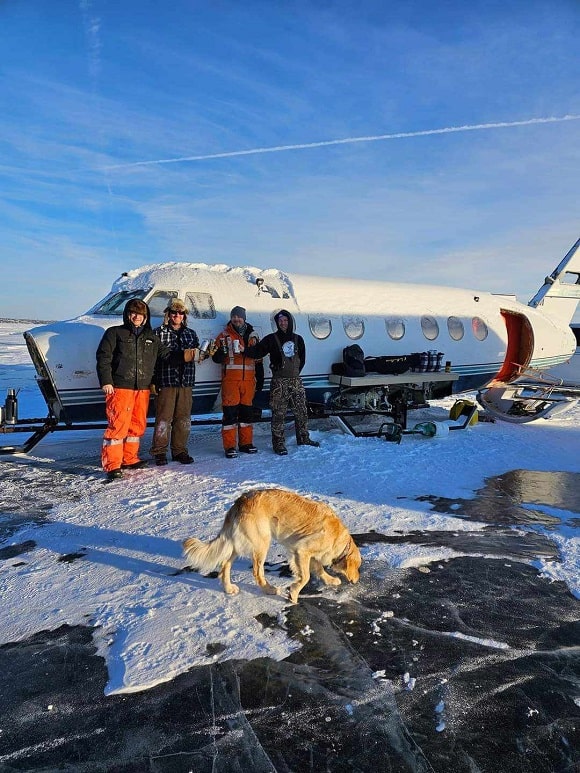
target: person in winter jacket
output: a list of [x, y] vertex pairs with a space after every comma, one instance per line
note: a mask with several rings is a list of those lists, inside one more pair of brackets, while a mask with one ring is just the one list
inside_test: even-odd
[[225, 328], [217, 337], [215, 343], [217, 348], [212, 357], [213, 361], [222, 365], [222, 441], [226, 458], [235, 458], [238, 454], [236, 444], [242, 453], [254, 454], [258, 450], [253, 444], [253, 409], [252, 404], [256, 388], [256, 366], [261, 364], [247, 359], [243, 351], [248, 347], [257, 343], [259, 339], [252, 325], [246, 321], [246, 310], [240, 306], [235, 306], [230, 312], [230, 320]]
[[98, 379], [105, 396], [108, 426], [104, 434], [102, 450], [102, 464], [109, 481], [122, 476], [122, 469], [135, 469], [147, 465], [139, 457], [140, 438], [145, 433], [151, 385], [156, 364], [159, 358], [177, 364], [194, 360], [195, 349], [172, 352], [154, 333], [150, 324], [150, 311], [146, 303], [138, 299], [131, 299], [126, 303], [123, 314], [123, 324], [108, 328], [103, 335], [96, 353]]
[[[158, 359], [155, 370], [153, 382], [156, 394], [155, 406], [156, 416], [151, 451], [157, 466], [167, 465], [167, 450], [171, 447], [172, 460], [189, 465], [195, 461], [189, 453], [187, 446], [191, 429], [191, 415], [195, 377], [195, 360], [173, 364], [169, 360]], [[165, 310], [164, 323], [154, 331], [164, 345], [175, 351], [199, 348], [199, 340], [195, 331], [187, 326], [187, 308], [181, 299], [174, 298]]]
[[305, 346], [303, 337], [294, 332], [294, 320], [291, 313], [282, 309], [273, 317], [278, 330], [266, 336], [259, 343], [246, 350], [246, 356], [261, 358], [269, 354], [272, 373], [270, 395], [272, 444], [274, 452], [280, 455], [287, 455], [284, 432], [285, 417], [289, 404], [294, 415], [297, 445], [319, 446], [319, 443], [310, 438], [307, 423], [307, 403], [305, 389], [300, 375], [305, 363]]

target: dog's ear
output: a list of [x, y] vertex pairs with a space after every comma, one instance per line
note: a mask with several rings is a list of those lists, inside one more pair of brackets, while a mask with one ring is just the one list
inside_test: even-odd
[[354, 583], [358, 582], [360, 574], [359, 570], [362, 562], [362, 558], [359, 549], [351, 536], [344, 554], [337, 560], [332, 563], [333, 570], [343, 575], [349, 582]]
[[360, 567], [362, 563], [362, 558], [359, 549], [351, 536], [349, 550], [345, 560], [346, 568], [345, 575], [351, 583], [358, 583], [360, 576]]

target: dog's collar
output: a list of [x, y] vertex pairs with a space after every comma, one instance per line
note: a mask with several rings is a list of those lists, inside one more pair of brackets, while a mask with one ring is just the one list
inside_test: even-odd
[[337, 563], [347, 557], [351, 551], [351, 544], [352, 538], [349, 537], [349, 539], [345, 546], [345, 547], [340, 555], [332, 561], [333, 564]]

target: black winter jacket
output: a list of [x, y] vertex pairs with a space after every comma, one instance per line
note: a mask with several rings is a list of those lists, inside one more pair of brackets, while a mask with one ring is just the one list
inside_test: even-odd
[[98, 379], [101, 387], [106, 384], [111, 384], [117, 388], [137, 390], [148, 389], [152, 383], [155, 367], [159, 358], [169, 361], [176, 365], [184, 361], [183, 351], [173, 351], [164, 345], [153, 331], [148, 317], [141, 329], [137, 334], [125, 311], [123, 325], [113, 326], [105, 331], [96, 353]]

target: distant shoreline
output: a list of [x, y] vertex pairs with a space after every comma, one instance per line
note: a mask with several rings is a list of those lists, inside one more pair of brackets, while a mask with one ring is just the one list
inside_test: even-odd
[[0, 317], [0, 323], [14, 323], [47, 324], [56, 320], [42, 320], [28, 319], [24, 319], [4, 318]]

